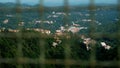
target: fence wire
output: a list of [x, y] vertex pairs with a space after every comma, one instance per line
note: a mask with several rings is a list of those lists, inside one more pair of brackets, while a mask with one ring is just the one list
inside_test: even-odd
[[[100, 68], [109, 66], [110, 68], [115, 67], [120, 68], [120, 48], [119, 43], [120, 45], [120, 29], [119, 24], [120, 26], [120, 20], [117, 25], [118, 31], [117, 33], [113, 33], [108, 36], [111, 38], [115, 38], [113, 39], [119, 40], [118, 44], [117, 42], [118, 48], [117, 48], [118, 53], [118, 57], [119, 59], [116, 61], [97, 61], [96, 58], [96, 48], [95, 43], [92, 44], [92, 48], [93, 48], [91, 52], [90, 53], [90, 59], [88, 60], [83, 60], [81, 59], [75, 60], [70, 57], [72, 57], [71, 54], [72, 50], [71, 47], [75, 44], [71, 44], [70, 40], [70, 36], [68, 35], [61, 38], [61, 39], [64, 38], [65, 46], [62, 51], [63, 51], [64, 59], [55, 59], [54, 57], [51, 59], [46, 59], [46, 46], [45, 46], [47, 41], [43, 40], [47, 38], [55, 37], [55, 39], [60, 40], [55, 36], [51, 35], [51, 36], [44, 35], [40, 33], [38, 34], [30, 32], [21, 32], [23, 31], [13, 34], [15, 33], [11, 33], [3, 34], [5, 33], [0, 33], [0, 38], [8, 38], [17, 39], [17, 41], [15, 41], [15, 44], [17, 44], [17, 50], [16, 52], [17, 56], [9, 58], [5, 58], [0, 55], [0, 63], [0, 68], [4, 67], [3, 64], [7, 65], [7, 64], [12, 66], [13, 65], [13, 68], [26, 68], [28, 64], [35, 66], [33, 65], [38, 65], [37, 68], [46, 68], [46, 65], [48, 65], [48, 68], [49, 68], [49, 65], [56, 65], [56, 68], [71, 68], [73, 67], [71, 66], [76, 66], [72, 68], [80, 68], [78, 67], [80, 66], [82, 68], [82, 66], [86, 68], [87, 68], [87, 66], [91, 68], [96, 68], [96, 66], [100, 67]], [[35, 44], [39, 46], [38, 48], [38, 52], [39, 54], [37, 58], [31, 58], [22, 56], [24, 55], [23, 50], [23, 46], [25, 46], [25, 41], [22, 39], [33, 39], [34, 41], [34, 38], [39, 38], [36, 40], [40, 42], [39, 43]], [[90, 23], [89, 28], [90, 26], [88, 35], [94, 39], [98, 37], [101, 37], [101, 39], [104, 35], [104, 33], [99, 34], [99, 32], [97, 35], [96, 31], [95, 18], [95, 14], [94, 10], [96, 9], [95, 1], [94, 0], [90, 0], [90, 3], [88, 7], [90, 15], [90, 19], [92, 20]], [[68, 15], [70, 10], [69, 9], [69, 0], [64, 0], [64, 9], [65, 15], [63, 21], [64, 19], [64, 25], [65, 25], [69, 24], [70, 20], [70, 17]], [[15, 9], [17, 21], [16, 19], [17, 23], [18, 22], [22, 20], [22, 11], [21, 2], [20, 0], [16, 0], [16, 7]], [[45, 11], [44, 6], [44, 0], [39, 0], [39, 4], [40, 3], [36, 8], [39, 10], [37, 11], [39, 15], [39, 19], [42, 21], [44, 21], [44, 15]], [[118, 0], [117, 10], [119, 13], [119, 21], [120, 19], [120, 0]], [[21, 30], [24, 28], [21, 26], [17, 29]], [[26, 49], [31, 46], [29, 44], [27, 48], [26, 46]], [[41, 23], [40, 27], [43, 27]], [[0, 51], [0, 54], [1, 54], [2, 51]], [[67, 26], [64, 28], [68, 28]], [[14, 67], [14, 65], [15, 65], [17, 66]], [[31, 68], [32, 68], [32, 66], [30, 67]], [[74, 35], [73, 37], [75, 37]], [[32, 40], [31, 42], [33, 42]], [[37, 48], [36, 49], [37, 51]], [[57, 48], [56, 49], [57, 51]], [[28, 67], [29, 68], [29, 65]]]

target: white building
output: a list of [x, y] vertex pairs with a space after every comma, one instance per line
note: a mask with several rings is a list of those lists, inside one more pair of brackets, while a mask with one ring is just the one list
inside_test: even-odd
[[108, 45], [104, 42], [101, 42], [102, 47], [103, 47], [107, 50], [108, 50], [112, 47]]
[[5, 24], [7, 24], [9, 21], [10, 20], [6, 19], [2, 22]]
[[70, 28], [69, 26], [68, 32], [71, 31], [69, 32], [76, 33], [80, 31], [80, 28], [78, 27], [71, 26]]

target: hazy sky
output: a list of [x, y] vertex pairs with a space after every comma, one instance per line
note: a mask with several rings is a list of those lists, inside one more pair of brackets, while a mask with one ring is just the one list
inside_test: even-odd
[[[44, 5], [48, 5], [49, 7], [49, 5], [54, 6], [55, 4], [55, 6], [59, 5], [63, 5], [63, 1], [65, 0], [42, 0], [44, 1]], [[72, 5], [86, 4], [89, 4], [90, 0], [69, 0], [69, 4]], [[117, 0], [94, 0], [96, 4], [97, 3], [111, 3], [109, 4], [115, 3], [113, 4], [117, 3]], [[41, 0], [21, 0], [21, 3], [34, 4], [40, 3], [38, 2]], [[0, 0], [0, 2], [16, 2], [16, 0]]]

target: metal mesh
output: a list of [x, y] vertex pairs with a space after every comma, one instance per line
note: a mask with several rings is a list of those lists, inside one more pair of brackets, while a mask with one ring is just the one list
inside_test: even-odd
[[[63, 49], [64, 56], [63, 58], [65, 59], [55, 59], [53, 56], [53, 59], [47, 59], [46, 56], [46, 46], [45, 46], [47, 41], [43, 40], [45, 39], [53, 37], [56, 37], [54, 36], [50, 36], [44, 35], [40, 33], [28, 32], [21, 32], [23, 31], [14, 34], [12, 33], [5, 34], [3, 33], [0, 34], [0, 38], [11, 38], [16, 40], [15, 43], [16, 45], [17, 43], [17, 51], [15, 51], [16, 55], [15, 57], [7, 58], [5, 58], [0, 56], [0, 68], [2, 68], [3, 63], [4, 64], [7, 65], [12, 66], [16, 68], [24, 68], [28, 67], [29, 68], [29, 65], [31, 65], [31, 68], [35, 66], [37, 67], [35, 68], [47, 68], [46, 66], [48, 65], [48, 67], [49, 68], [49, 65], [55, 65], [56, 68], [72, 68], [73, 65], [73, 68], [81, 68], [81, 67], [85, 68], [89, 67], [93, 68], [100, 67], [100, 68], [105, 67], [115, 67], [119, 68], [120, 67], [120, 63], [119, 59], [116, 61], [97, 61], [95, 55], [96, 57], [96, 47], [94, 43], [92, 44], [92, 48], [93, 48], [90, 53], [90, 59], [86, 60], [78, 59], [77, 60], [70, 58], [72, 57], [71, 54], [72, 50], [71, 47], [75, 44], [71, 44], [70, 39], [69, 33], [67, 36], [64, 36], [65, 45]], [[26, 56], [24, 56], [23, 46], [25, 46], [25, 40], [22, 39], [24, 39], [29, 40], [27, 39], [33, 39], [33, 41], [35, 37], [36, 38], [38, 39], [35, 41], [39, 41], [39, 43], [36, 43], [36, 47], [38, 44], [38, 50], [39, 56], [38, 54], [37, 58], [30, 58]], [[90, 26], [88, 35], [94, 39], [96, 39], [98, 37], [103, 37], [104, 35], [104, 33], [96, 33], [95, 16], [95, 12], [89, 12], [90, 14], [90, 18], [92, 21], [90, 23], [89, 28]], [[17, 21], [16, 19], [17, 23], [18, 22], [22, 20], [22, 11], [21, 2], [20, 0], [16, 0], [16, 5], [15, 9]], [[63, 9], [66, 15], [65, 14], [63, 21], [64, 19], [64, 25], [69, 24], [68, 22], [70, 21], [70, 17], [68, 17], [68, 14], [70, 10], [69, 7], [69, 0], [64, 0], [64, 9]], [[43, 21], [44, 21], [44, 12], [45, 14], [44, 5], [43, 7], [44, 0], [41, 0], [39, 1], [40, 3], [38, 7], [35, 7], [39, 10], [35, 12], [38, 12], [40, 20]], [[120, 40], [119, 37], [120, 37], [119, 33], [120, 29], [119, 28], [120, 22], [118, 22], [117, 26], [118, 30], [117, 33], [113, 33], [109, 35], [110, 38], [114, 38], [116, 40]], [[95, 8], [96, 10], [96, 5], [94, 4], [94, 0], [90, 0], [90, 4], [89, 4], [88, 8], [90, 11], [94, 11]], [[118, 58], [120, 58], [120, 45], [119, 47], [120, 41], [117, 43], [118, 47], [117, 49], [118, 53]], [[115, 7], [119, 8], [117, 9], [119, 12], [119, 20], [120, 18], [120, 0], [118, 0], [118, 5]], [[19, 30], [21, 30], [24, 28], [22, 27], [18, 27]], [[29, 45], [25, 47], [27, 48], [26, 49], [29, 47], [32, 47]], [[41, 23], [40, 27], [43, 27]], [[72, 36], [75, 37], [75, 35]], [[64, 37], [60, 38], [63, 39], [63, 38]], [[30, 41], [33, 42], [32, 40]], [[1, 50], [0, 53], [1, 55]], [[66, 27], [67, 29], [67, 26]], [[56, 49], [57, 51], [57, 48]]]

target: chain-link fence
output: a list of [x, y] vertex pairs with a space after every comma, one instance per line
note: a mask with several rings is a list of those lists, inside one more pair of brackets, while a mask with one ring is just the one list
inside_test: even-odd
[[[49, 25], [44, 26], [45, 16], [48, 13], [47, 17], [51, 13], [55, 14], [59, 8], [57, 7], [52, 8], [52, 9], [56, 9], [51, 12], [50, 10], [51, 7], [44, 7], [44, 0], [40, 0], [38, 5], [35, 7], [23, 7], [20, 0], [16, 0], [16, 3], [14, 8], [10, 9], [9, 7], [7, 8], [0, 8], [1, 14], [6, 14], [7, 12], [5, 11], [9, 10], [7, 11], [15, 14], [13, 19], [15, 23], [13, 24], [19, 23], [16, 29], [5, 29], [8, 27], [5, 25], [0, 24], [5, 28], [1, 27], [0, 40], [0, 68], [6, 68], [4, 67], [11, 68], [34, 68], [32, 67], [39, 68], [90, 68], [88, 67], [95, 68], [119, 68], [120, 66], [120, 59], [119, 61], [120, 53], [120, 48], [119, 43], [120, 45], [119, 36], [120, 38], [119, 31], [119, 27], [120, 21], [119, 23], [120, 11], [120, 0], [118, 0], [118, 2], [116, 6], [114, 6], [114, 7], [117, 12], [118, 17], [118, 21], [113, 25], [112, 26], [115, 26], [115, 30], [112, 31], [114, 32], [97, 32], [97, 27], [100, 27], [96, 25], [96, 10], [99, 10], [100, 7], [103, 10], [108, 8], [109, 7], [101, 6], [96, 6], [96, 5], [94, 0], [90, 0], [90, 2], [88, 6], [87, 7], [88, 18], [89, 26], [88, 31], [85, 33], [79, 34], [81, 33], [74, 33], [75, 30], [79, 30], [77, 28], [73, 30], [73, 33], [67, 31], [70, 31], [70, 29], [66, 30], [69, 27], [71, 20], [74, 17], [70, 17], [70, 12], [75, 12], [71, 10], [71, 6], [69, 4], [69, 0], [64, 0], [64, 5], [62, 8], [60, 7], [60, 11], [63, 12], [63, 17], [62, 19], [63, 25], [66, 25], [63, 30], [63, 27], [61, 27], [62, 33], [58, 30], [56, 30], [56, 32], [51, 33], [49, 32], [51, 31], [42, 29], [43, 28], [49, 27]], [[39, 30], [38, 27], [30, 28], [26, 28], [22, 25], [26, 23], [22, 22], [25, 15], [24, 16], [25, 11], [29, 15], [33, 15], [30, 13], [31, 11], [38, 12], [36, 13], [38, 14], [34, 13], [33, 14], [37, 15], [40, 21], [35, 21], [41, 25], [37, 24], [36, 26], [39, 26]], [[76, 11], [80, 11], [83, 9], [87, 9], [83, 6], [79, 6]], [[74, 23], [71, 25], [78, 26], [80, 25]], [[8, 20], [6, 20], [2, 23], [6, 24]], [[7, 15], [8, 17], [12, 17], [12, 15]], [[28, 19], [28, 20], [35, 17], [34, 16]], [[55, 25], [51, 27], [58, 27], [56, 26]], [[57, 16], [53, 15], [53, 18]], [[30, 17], [28, 16], [26, 15], [26, 17]], [[58, 18], [55, 18], [52, 20], [56, 19]], [[107, 26], [106, 24], [106, 28], [107, 30]], [[103, 29], [100, 30], [104, 30], [104, 27]], [[82, 11], [85, 12], [87, 11]], [[109, 27], [112, 28], [111, 26]]]

